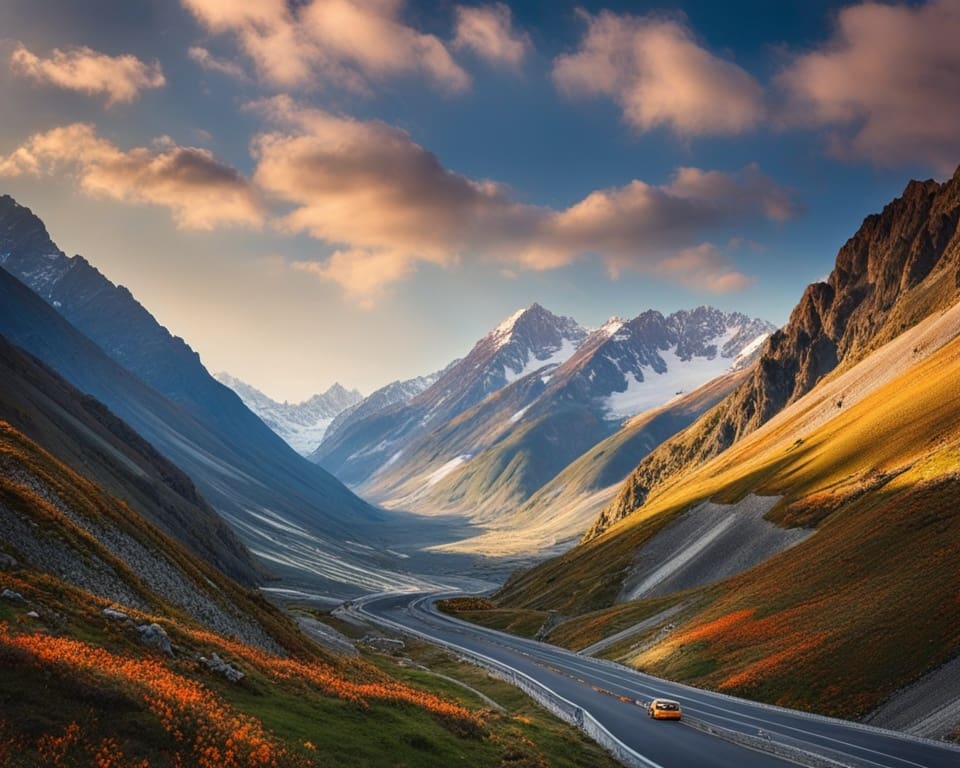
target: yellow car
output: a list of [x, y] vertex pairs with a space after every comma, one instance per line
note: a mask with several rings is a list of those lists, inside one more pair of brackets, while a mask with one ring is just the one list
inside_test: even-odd
[[675, 701], [661, 698], [657, 698], [650, 701], [647, 707], [647, 712], [648, 716], [654, 719], [664, 719], [681, 720], [681, 708], [679, 703]]

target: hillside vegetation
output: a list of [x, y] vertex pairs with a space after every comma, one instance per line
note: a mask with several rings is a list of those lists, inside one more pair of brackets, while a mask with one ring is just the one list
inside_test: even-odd
[[[570, 728], [506, 693], [502, 684], [472, 679], [472, 687], [512, 704], [505, 714], [489, 711], [488, 700], [432, 676], [361, 658], [338, 658], [316, 647], [288, 618], [257, 594], [235, 584], [143, 519], [125, 503], [59, 462], [7, 423], [0, 421], [0, 613], [0, 767], [89, 766], [99, 768], [147, 768], [151, 766], [196, 766], [200, 768], [336, 766], [612, 766], [614, 762]], [[445, 661], [445, 675], [479, 676]]]
[[[558, 626], [548, 637], [578, 649], [677, 602], [687, 605], [665, 634], [653, 630], [621, 641], [606, 653], [657, 675], [768, 701], [848, 717], [863, 716], [898, 688], [960, 653], [960, 605], [957, 580], [960, 569], [960, 429], [960, 340], [957, 336], [960, 307], [925, 322], [856, 367], [826, 383], [730, 450], [657, 493], [640, 511], [585, 545], [511, 580], [497, 597], [499, 606], [582, 615]], [[816, 534], [758, 566], [718, 584], [649, 601], [610, 607], [640, 545], [676, 516], [703, 499], [731, 503], [750, 493], [782, 497], [768, 515], [782, 525], [816, 527]], [[951, 338], [923, 360], [924, 347], [936, 346]]]

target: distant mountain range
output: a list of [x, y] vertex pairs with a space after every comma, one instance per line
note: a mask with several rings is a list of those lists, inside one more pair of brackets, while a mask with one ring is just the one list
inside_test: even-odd
[[271, 429], [301, 455], [306, 456], [316, 450], [335, 417], [347, 409], [360, 403], [364, 398], [357, 390], [348, 390], [336, 383], [323, 393], [315, 395], [301, 403], [277, 402], [256, 388], [225, 372], [215, 373], [215, 378], [238, 394], [245, 405]]
[[[666, 315], [650, 310], [629, 321], [614, 319], [593, 332], [536, 304], [511, 316], [482, 338], [466, 357], [448, 367], [435, 383], [411, 399], [352, 420], [324, 441], [312, 457], [368, 497], [388, 506], [420, 512], [461, 514], [503, 534], [518, 507], [593, 446], [617, 433], [625, 419], [678, 398], [718, 376], [747, 368], [773, 326], [764, 321], [705, 307]], [[578, 536], [596, 510], [592, 505], [539, 538], [514, 530], [499, 541], [526, 542], [527, 551], [538, 551]], [[703, 411], [681, 407], [685, 418], [658, 421], [659, 430], [645, 432], [645, 440], [622, 442], [635, 449], [626, 463], [620, 457], [614, 482], [619, 482], [648, 449], [673, 432], [662, 429], [668, 421], [677, 430]], [[716, 400], [696, 399], [704, 408]]]
[[[447, 368], [429, 375], [417, 377], [411, 379], [394, 381], [375, 391], [356, 404], [348, 407], [336, 416], [328, 427], [324, 440], [333, 440], [334, 436], [349, 428], [353, 424], [379, 412], [384, 411], [393, 406], [405, 404], [430, 387], [451, 367], [460, 362], [455, 359]], [[318, 461], [319, 444], [312, 455], [313, 460]]]
[[431, 385], [407, 402], [401, 401], [342, 426], [320, 446], [313, 458], [347, 483], [360, 484], [384, 467], [410, 440], [450, 421], [488, 396], [533, 370], [559, 362], [570, 356], [587, 333], [569, 318], [558, 318], [536, 304], [529, 310], [515, 314], [478, 342], [466, 357], [447, 368]]

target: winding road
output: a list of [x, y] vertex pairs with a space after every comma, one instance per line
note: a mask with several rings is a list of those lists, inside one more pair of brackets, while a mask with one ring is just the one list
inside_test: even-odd
[[[561, 648], [472, 625], [441, 613], [433, 605], [442, 595], [372, 595], [353, 602], [349, 610], [390, 629], [412, 633], [482, 661], [485, 666], [512, 673], [526, 684], [534, 681], [577, 714], [575, 721], [580, 724], [584, 712], [627, 750], [624, 762], [646, 768], [756, 768], [799, 764], [827, 768], [850, 765], [854, 768], [957, 768], [960, 764], [960, 748], [850, 722], [774, 707], [665, 681], [607, 661], [581, 656]], [[640, 705], [656, 695], [680, 700], [685, 718], [679, 722], [649, 720]]]

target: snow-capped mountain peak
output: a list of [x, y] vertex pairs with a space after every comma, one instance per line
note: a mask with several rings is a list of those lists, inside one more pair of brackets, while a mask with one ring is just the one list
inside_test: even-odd
[[489, 335], [494, 344], [499, 348], [511, 342], [514, 329], [517, 322], [528, 310], [521, 308], [515, 312], [499, 324]]
[[570, 358], [588, 334], [573, 318], [554, 315], [539, 304], [535, 303], [528, 308], [517, 311], [503, 321], [478, 343], [467, 360], [474, 357], [473, 364], [486, 369], [489, 379], [484, 394], [488, 394], [511, 382], [545, 366], [558, 365]]
[[605, 398], [608, 418], [612, 420], [627, 418], [691, 390], [722, 374], [741, 369], [753, 361], [767, 336], [775, 329], [770, 323], [738, 313], [726, 313], [711, 307], [702, 306], [691, 310], [681, 310], [665, 317], [661, 313], [651, 310], [626, 323], [603, 343], [585, 367], [593, 371], [590, 380], [594, 395]]
[[256, 388], [224, 372], [215, 375], [216, 379], [235, 392], [249, 409], [259, 416], [262, 421], [299, 453], [309, 456], [321, 442], [328, 427], [338, 414], [362, 400], [362, 396], [357, 390], [347, 390], [338, 383], [333, 384], [325, 393], [315, 395], [302, 403], [277, 402]]

